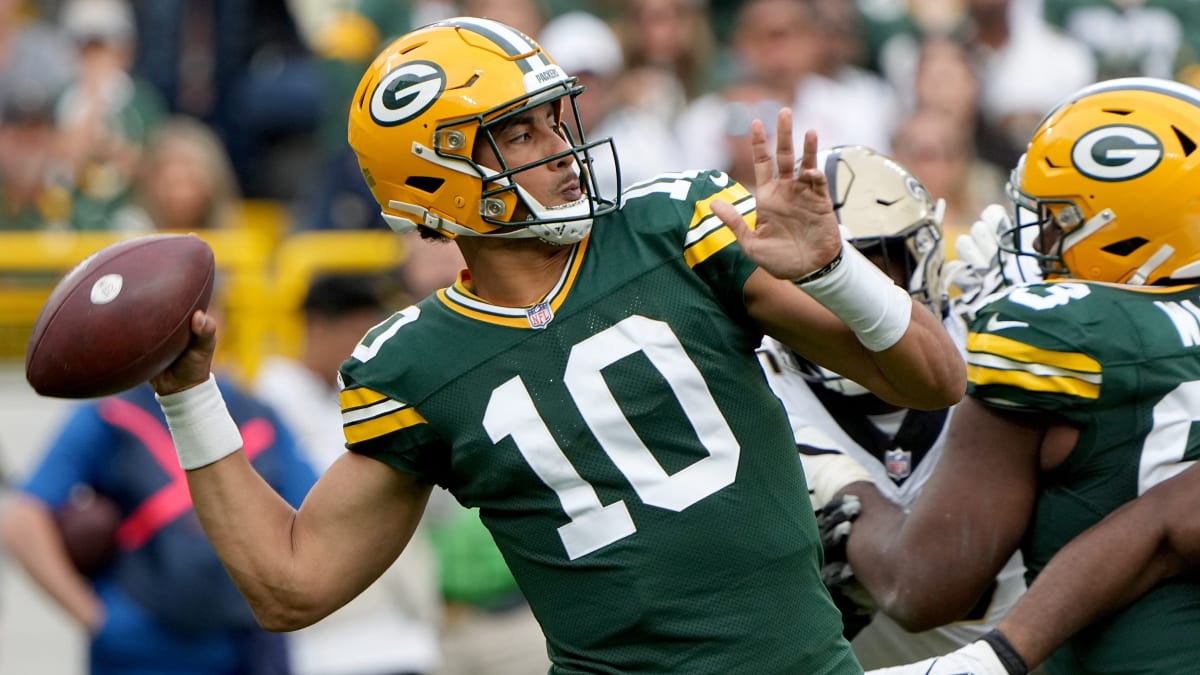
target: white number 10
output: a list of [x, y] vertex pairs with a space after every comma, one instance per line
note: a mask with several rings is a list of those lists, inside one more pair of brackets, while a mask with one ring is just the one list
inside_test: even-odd
[[[702, 376], [667, 323], [635, 315], [573, 346], [563, 380], [576, 406], [598, 442], [645, 504], [678, 512], [734, 482], [741, 448], [716, 404]], [[509, 437], [536, 474], [556, 494], [570, 522], [557, 528], [569, 558], [575, 560], [636, 532], [636, 527], [623, 499], [604, 506], [592, 485], [579, 476], [544, 422], [519, 375], [493, 390], [482, 423], [494, 444]], [[671, 475], [666, 472], [627, 420], [602, 375], [601, 369], [640, 351], [658, 371], [678, 401], [708, 455]]]

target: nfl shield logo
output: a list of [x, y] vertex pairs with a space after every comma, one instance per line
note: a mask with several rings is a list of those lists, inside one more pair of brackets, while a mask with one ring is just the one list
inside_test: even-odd
[[543, 329], [553, 320], [554, 316], [553, 312], [547, 302], [542, 302], [530, 307], [527, 311], [527, 319], [532, 329]]
[[895, 481], [900, 481], [906, 478], [910, 475], [912, 467], [912, 453], [901, 448], [897, 448], [885, 451], [884, 457], [887, 474]]

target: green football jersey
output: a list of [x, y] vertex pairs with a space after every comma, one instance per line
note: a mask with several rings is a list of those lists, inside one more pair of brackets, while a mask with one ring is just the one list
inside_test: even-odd
[[765, 381], [754, 353], [762, 335], [746, 314], [741, 288], [754, 268], [710, 209], [713, 198], [731, 202], [753, 223], [754, 201], [745, 189], [720, 173], [669, 174], [627, 191], [622, 209], [596, 221], [588, 238], [576, 245], [560, 281], [542, 302], [530, 308], [498, 308], [473, 294], [464, 278], [371, 330], [342, 368], [344, 428], [350, 448], [445, 488], [467, 507], [477, 507], [545, 631], [555, 673], [860, 673], [819, 575], [820, 545], [787, 418]]
[[[1079, 427], [1080, 435], [1066, 461], [1041, 476], [1036, 507], [1022, 548], [1031, 579], [1063, 545], [1112, 511], [1195, 462], [1200, 451], [1200, 287], [1154, 288], [1060, 281], [1014, 289], [979, 312], [968, 338], [969, 395], [987, 404], [1054, 414]], [[1046, 666], [1052, 673], [1191, 673], [1200, 659], [1200, 584], [1176, 581], [1160, 586], [1115, 617], [1092, 625], [1055, 653]]]

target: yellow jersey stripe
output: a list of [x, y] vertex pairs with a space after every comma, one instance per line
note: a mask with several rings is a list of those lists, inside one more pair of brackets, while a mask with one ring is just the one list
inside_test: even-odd
[[748, 190], [739, 183], [734, 182], [730, 186], [707, 198], [695, 202], [693, 216], [688, 229], [694, 228], [706, 219], [712, 216], [711, 203], [716, 200], [720, 200], [735, 204], [751, 196]]
[[1085, 381], [1077, 378], [1065, 376], [1044, 376], [1021, 370], [1004, 370], [969, 364], [967, 368], [968, 379], [977, 386], [1004, 385], [1015, 387], [1028, 391], [1066, 394], [1081, 398], [1092, 399], [1098, 398], [1100, 390], [1099, 384]]
[[1016, 361], [995, 355], [976, 352], [972, 352], [967, 355], [967, 363], [978, 367], [999, 370], [1018, 370], [1042, 377], [1068, 377], [1099, 385], [1102, 380], [1102, 375], [1098, 373], [1083, 373], [1040, 363], [1031, 363]]
[[343, 430], [347, 441], [352, 444], [380, 437], [399, 430], [428, 423], [414, 408], [405, 407], [387, 414], [344, 425]]
[[685, 262], [693, 268], [730, 244], [736, 241], [735, 235], [727, 228], [723, 227], [714, 231], [695, 244], [685, 249], [684, 254]]
[[366, 387], [354, 387], [343, 389], [339, 394], [339, 401], [341, 409], [345, 410], [359, 408], [376, 404], [387, 399], [387, 396]]
[[1098, 361], [1084, 354], [1073, 352], [1065, 352], [1041, 349], [1026, 343], [992, 334], [980, 333], [969, 333], [967, 341], [967, 351], [990, 354], [1023, 363], [1039, 363], [1079, 373], [1101, 373], [1101, 367]]
[[710, 207], [712, 200], [721, 199], [730, 202], [746, 221], [747, 225], [752, 229], [756, 226], [756, 201], [743, 186], [737, 183], [715, 195], [696, 204], [695, 211], [685, 243], [684, 260], [691, 268], [703, 262], [717, 252], [736, 241], [736, 237], [712, 212]]

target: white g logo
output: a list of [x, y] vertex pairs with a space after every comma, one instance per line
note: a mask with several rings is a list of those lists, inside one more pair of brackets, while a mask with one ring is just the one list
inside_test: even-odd
[[1095, 129], [1082, 136], [1075, 144], [1072, 150], [1072, 162], [1082, 174], [1100, 181], [1118, 181], [1131, 179], [1144, 174], [1154, 168], [1162, 158], [1164, 153], [1161, 142], [1151, 133], [1141, 128], [1123, 125], [1114, 125]]
[[425, 61], [418, 61], [405, 64], [389, 73], [377, 84], [370, 101], [370, 112], [373, 119], [382, 126], [394, 126], [410, 120], [423, 112], [436, 101], [445, 88], [446, 79], [443, 70], [435, 64]]

